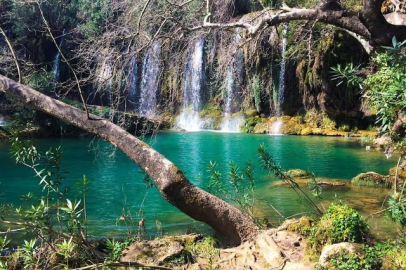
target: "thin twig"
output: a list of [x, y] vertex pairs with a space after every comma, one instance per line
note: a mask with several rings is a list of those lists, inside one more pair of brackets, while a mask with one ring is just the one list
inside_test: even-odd
[[50, 27], [45, 17], [40, 4], [37, 0], [36, 2], [37, 4], [43, 21], [52, 40], [57, 49], [65, 63], [66, 63], [72, 72], [74, 76], [81, 100], [83, 104], [87, 117], [90, 121], [90, 114], [85, 101], [82, 89], [80, 83], [79, 79], [75, 71], [61, 50], [61, 49], [58, 44], [53, 35]]
[[3, 30], [1, 26], [0, 28], [0, 32], [3, 36], [4, 37], [7, 44], [11, 52], [18, 72], [18, 82], [21, 83], [21, 74], [20, 67], [18, 61], [18, 60], [14, 51], [13, 47], [6, 34]]

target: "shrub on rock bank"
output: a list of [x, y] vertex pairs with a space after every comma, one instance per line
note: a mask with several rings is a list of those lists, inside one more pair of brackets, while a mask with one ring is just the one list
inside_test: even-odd
[[308, 244], [306, 252], [307, 257], [312, 261], [318, 260], [322, 250], [325, 246], [342, 242], [361, 243], [365, 243], [369, 233], [369, 228], [368, 226], [358, 212], [350, 207], [342, 204], [331, 204], [324, 215], [321, 218], [312, 228], [308, 240]]

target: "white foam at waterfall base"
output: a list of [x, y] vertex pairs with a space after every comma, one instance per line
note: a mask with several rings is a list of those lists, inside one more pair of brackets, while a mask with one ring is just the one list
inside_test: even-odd
[[282, 132], [283, 122], [282, 120], [279, 120], [275, 121], [272, 125], [269, 135], [283, 135]]
[[7, 123], [6, 119], [2, 116], [0, 116], [0, 127], [6, 126], [7, 124]]
[[205, 129], [206, 128], [204, 127], [208, 125], [208, 121], [209, 120], [200, 118], [198, 112], [196, 112], [192, 110], [185, 110], [177, 117], [176, 126], [176, 127], [187, 131], [200, 131]]
[[221, 125], [220, 127], [220, 131], [225, 132], [232, 133], [236, 133], [241, 132], [241, 127], [244, 122], [244, 117], [240, 115], [240, 116], [233, 117], [229, 114], [225, 114]]

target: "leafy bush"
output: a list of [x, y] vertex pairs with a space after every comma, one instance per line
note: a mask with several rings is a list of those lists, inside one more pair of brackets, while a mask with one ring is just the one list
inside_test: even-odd
[[331, 265], [329, 268], [329, 270], [372, 270], [377, 270], [381, 269], [382, 262], [381, 255], [379, 251], [376, 247], [372, 246], [363, 245], [362, 248], [363, 253], [351, 254], [344, 252], [337, 255], [331, 259]]
[[392, 198], [388, 200], [389, 207], [387, 213], [389, 217], [402, 227], [406, 227], [406, 198], [404, 197], [403, 197], [398, 200], [399, 199]]
[[245, 119], [244, 123], [241, 128], [242, 132], [247, 133], [254, 133], [255, 126], [257, 125], [260, 120], [260, 118], [258, 117], [249, 117]]
[[372, 135], [367, 134], [363, 134], [360, 139], [361, 145], [366, 146], [366, 145], [370, 145], [372, 144], [374, 140], [374, 136]]
[[311, 260], [315, 260], [319, 257], [323, 247], [331, 244], [343, 242], [364, 243], [368, 235], [369, 230], [368, 226], [358, 212], [350, 207], [342, 204], [331, 204], [327, 211], [312, 229], [308, 240], [307, 255]]

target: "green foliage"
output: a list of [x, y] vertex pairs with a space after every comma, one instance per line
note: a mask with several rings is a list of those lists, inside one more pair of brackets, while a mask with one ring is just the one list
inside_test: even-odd
[[36, 256], [36, 253], [37, 249], [36, 245], [37, 239], [33, 239], [29, 241], [24, 240], [24, 244], [21, 246], [20, 250], [24, 264], [24, 269], [36, 269], [36, 266], [38, 263]]
[[107, 255], [106, 260], [106, 262], [117, 262], [120, 260], [123, 250], [131, 244], [131, 241], [120, 242], [113, 239], [107, 239], [105, 243], [106, 245], [105, 251]]
[[331, 130], [336, 130], [336, 126], [337, 126], [336, 122], [329, 117], [326, 113], [319, 112], [314, 109], [310, 109], [312, 110], [307, 111], [305, 116], [304, 119], [307, 124], [311, 127], [315, 128], [319, 128]]
[[314, 173], [311, 173], [311, 177], [312, 176], [308, 183], [308, 187], [311, 192], [312, 192], [313, 196], [317, 198], [317, 199], [321, 199], [322, 190], [322, 186], [316, 180]]
[[[38, 198], [31, 192], [23, 196], [22, 199], [33, 204], [29, 207], [17, 207], [13, 213], [9, 212], [18, 223], [27, 233], [38, 236], [38, 240], [26, 241], [17, 254], [17, 261], [21, 261], [24, 267], [29, 269], [48, 268], [50, 261], [41, 259], [37, 249], [48, 249], [52, 250], [64, 260], [61, 266], [68, 270], [71, 266], [84, 261], [87, 255], [92, 254], [92, 248], [86, 245], [85, 232], [86, 212], [85, 205], [80, 201], [72, 200], [68, 198], [68, 187], [64, 186], [65, 178], [65, 173], [61, 167], [63, 152], [61, 147], [52, 148], [45, 152], [40, 151], [35, 147], [31, 141], [22, 140], [14, 135], [10, 139], [11, 145], [11, 155], [16, 162], [32, 169], [36, 176], [39, 180], [39, 184], [42, 188], [42, 192]], [[89, 182], [85, 175], [78, 185], [81, 190], [80, 193], [84, 202], [86, 201], [86, 188]]]
[[241, 131], [245, 133], [254, 133], [255, 126], [259, 123], [260, 119], [259, 117], [255, 116], [253, 117], [247, 117], [244, 122], [241, 128]]
[[232, 162], [229, 163], [228, 183], [230, 184], [230, 188], [226, 186], [221, 173], [217, 169], [217, 163], [211, 161], [208, 166], [208, 171], [210, 175], [208, 187], [207, 186], [208, 191], [225, 199], [234, 202], [245, 214], [254, 219], [254, 204], [255, 200], [254, 191], [255, 184], [253, 163], [249, 162], [246, 164], [245, 168], [241, 169]]
[[308, 241], [307, 256], [312, 260], [317, 260], [323, 247], [331, 244], [343, 242], [363, 243], [365, 242], [369, 232], [369, 228], [368, 226], [358, 212], [350, 207], [342, 204], [331, 204], [326, 212], [312, 229]]
[[363, 134], [360, 139], [361, 145], [366, 146], [366, 145], [370, 145], [372, 144], [374, 140], [374, 136], [372, 135], [366, 134], [368, 135]]
[[72, 240], [73, 239], [72, 237], [67, 241], [65, 238], [62, 243], [58, 244], [56, 244], [57, 251], [55, 252], [64, 258], [66, 263], [63, 265], [65, 269], [70, 269], [69, 266], [69, 259], [73, 257], [73, 254], [77, 246]]
[[398, 42], [394, 36], [392, 47], [384, 47], [385, 51], [376, 55], [372, 61], [378, 69], [377, 72], [367, 77], [364, 83], [368, 103], [376, 110], [377, 119], [381, 125], [381, 131], [389, 131], [397, 119], [399, 112], [404, 112], [406, 105], [406, 82], [404, 79], [406, 75], [406, 49], [405, 47], [406, 41]]
[[354, 66], [353, 63], [347, 63], [345, 67], [343, 67], [339, 64], [335, 67], [331, 67], [332, 71], [332, 80], [338, 81], [336, 86], [340, 86], [342, 84], [346, 83], [347, 88], [348, 87], [355, 87], [361, 89], [362, 89], [362, 79], [358, 76], [359, 74], [360, 66]]
[[202, 240], [195, 243], [191, 242], [187, 242], [185, 245], [185, 249], [195, 258], [201, 258], [206, 259], [208, 260], [208, 264], [207, 269], [215, 269], [211, 266], [219, 259], [220, 255], [220, 251], [217, 247], [217, 245], [216, 240], [212, 237], [206, 237], [202, 239]]
[[377, 270], [381, 269], [382, 263], [381, 253], [376, 247], [372, 246], [362, 245], [362, 252], [354, 254], [349, 254], [345, 252], [340, 253], [332, 258], [331, 259], [331, 267], [329, 267], [329, 270]]
[[398, 199], [392, 198], [389, 199], [388, 202], [389, 207], [387, 211], [388, 216], [396, 222], [402, 227], [406, 227], [406, 197], [402, 197]]
[[1, 237], [0, 238], [0, 251], [4, 250], [10, 242], [11, 241], [7, 239], [7, 236], [3, 237], [5, 238]]
[[260, 112], [261, 110], [261, 103], [262, 95], [263, 83], [259, 76], [256, 74], [255, 74], [252, 80], [252, 84], [251, 86], [254, 98], [254, 102], [257, 112]]
[[[263, 168], [270, 173], [274, 174], [278, 178], [284, 181], [290, 185], [294, 190], [299, 197], [308, 205], [315, 215], [319, 216], [323, 213], [313, 200], [307, 195], [307, 193], [302, 190], [294, 179], [294, 178], [289, 175], [283, 171], [279, 164], [275, 161], [271, 155], [266, 149], [264, 145], [259, 145], [258, 151], [259, 157]], [[321, 187], [317, 183], [313, 185], [310, 183], [309, 187], [314, 195], [319, 197], [321, 193]]]
[[208, 118], [213, 120], [213, 127], [211, 127], [215, 129], [218, 128], [220, 126], [223, 115], [222, 111], [220, 107], [217, 103], [211, 102], [207, 104], [203, 107], [203, 108], [199, 113], [199, 117], [204, 118]]
[[97, 0], [93, 1], [81, 0], [77, 0], [78, 16], [79, 20], [83, 22], [79, 27], [81, 33], [87, 38], [94, 38], [101, 33], [103, 29], [105, 24], [112, 15], [111, 8], [111, 4], [112, 4], [110, 0]]

